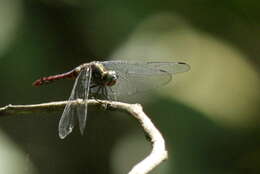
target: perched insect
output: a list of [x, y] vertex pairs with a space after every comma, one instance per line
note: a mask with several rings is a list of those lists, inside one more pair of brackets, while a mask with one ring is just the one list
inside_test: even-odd
[[90, 95], [96, 98], [100, 97], [109, 100], [117, 100], [117, 97], [124, 95], [130, 95], [150, 89], [159, 87], [165, 85], [171, 81], [174, 74], [189, 71], [190, 67], [188, 64], [181, 62], [155, 62], [133, 61], [106, 61], [100, 62], [96, 61], [83, 64], [68, 72], [61, 74], [40, 78], [33, 83], [34, 86], [39, 86], [43, 84], [49, 83], [59, 79], [70, 78], [76, 78], [69, 100], [82, 99], [86, 101], [84, 105], [73, 106], [69, 101], [64, 110], [59, 123], [59, 137], [63, 139], [72, 132], [75, 124], [75, 117], [78, 117], [80, 131], [83, 134], [86, 124], [87, 110], [87, 101]]

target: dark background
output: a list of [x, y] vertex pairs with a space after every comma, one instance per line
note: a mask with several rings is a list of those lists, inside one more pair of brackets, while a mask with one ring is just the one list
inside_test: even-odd
[[[147, 0], [140, 1], [98, 0], [41, 0], [37, 1], [23, 0], [0, 0], [0, 53], [1, 105], [14, 104], [29, 104], [65, 100], [69, 97], [74, 80], [64, 80], [37, 88], [30, 84], [39, 77], [65, 72], [82, 63], [97, 60], [122, 59], [168, 61], [184, 61], [190, 64], [191, 71], [177, 76], [175, 83], [140, 97], [130, 101], [143, 104], [144, 109], [164, 135], [170, 158], [151, 173], [186, 174], [255, 174], [260, 173], [260, 140], [259, 117], [260, 81], [259, 77], [260, 33], [260, 2], [256, 0], [247, 1], [239, 0], [222, 1], [206, 0], [161, 1]], [[86, 135], [81, 136], [77, 127], [66, 139], [62, 140], [58, 138], [57, 127], [61, 112], [9, 116], [0, 118], [0, 173], [11, 174], [21, 173], [44, 174], [58, 174], [109, 173], [118, 174], [127, 173], [133, 165], [144, 158], [149, 152], [150, 146], [144, 137], [143, 131], [134, 119], [123, 113], [115, 112], [89, 107]]]

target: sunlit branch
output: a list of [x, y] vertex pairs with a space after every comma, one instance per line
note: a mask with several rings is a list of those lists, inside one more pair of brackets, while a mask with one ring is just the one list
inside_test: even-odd
[[[154, 125], [148, 116], [144, 113], [141, 105], [137, 104], [129, 104], [120, 102], [116, 102], [96, 100], [88, 100], [88, 105], [97, 105], [105, 107], [107, 109], [111, 109], [126, 112], [136, 118], [148, 136], [152, 144], [152, 150], [150, 154], [143, 160], [137, 164], [133, 167], [129, 174], [145, 174], [153, 169], [163, 161], [167, 158], [167, 152], [165, 148], [165, 142], [160, 132]], [[0, 108], [0, 117], [9, 115], [13, 115], [28, 114], [38, 112], [50, 112], [60, 110], [62, 110], [69, 101], [57, 101], [59, 102], [52, 102], [39, 104], [27, 105], [8, 105], [4, 107]], [[84, 104], [79, 98], [78, 100], [70, 101], [71, 102], [76, 105]]]

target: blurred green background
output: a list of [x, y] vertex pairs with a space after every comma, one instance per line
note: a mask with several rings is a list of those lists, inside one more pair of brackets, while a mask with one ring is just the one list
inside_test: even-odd
[[[204, 0], [162, 1], [146, 0], [140, 1], [68, 0], [0, 0], [0, 52], [1, 106], [9, 104], [28, 104], [64, 100], [69, 97], [74, 80], [65, 80], [37, 88], [30, 84], [39, 77], [65, 72], [82, 63], [97, 60], [123, 59], [130, 60], [183, 61], [190, 64], [192, 71], [178, 75], [173, 83], [143, 96], [137, 96], [129, 101], [142, 104], [145, 111], [164, 135], [169, 153], [169, 159], [150, 173], [177, 174], [260, 174], [260, 122], [259, 115], [260, 93], [259, 62], [260, 48], [260, 2], [256, 0], [247, 1], [237, 0], [224, 1]], [[59, 174], [120, 174], [127, 173], [133, 165], [144, 158], [150, 152], [150, 144], [146, 141], [142, 130], [134, 119], [123, 113], [106, 111], [89, 106], [86, 134], [81, 136], [77, 127], [65, 140], [58, 139], [57, 128], [61, 112], [10, 116], [0, 118], [0, 173], [9, 174]]]

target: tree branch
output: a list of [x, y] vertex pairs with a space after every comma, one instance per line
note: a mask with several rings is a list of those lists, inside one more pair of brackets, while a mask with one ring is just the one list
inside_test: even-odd
[[[165, 143], [163, 137], [159, 131], [154, 125], [147, 115], [143, 111], [141, 104], [130, 104], [119, 102], [104, 101], [94, 100], [88, 100], [88, 105], [100, 105], [104, 107], [109, 109], [113, 109], [125, 112], [133, 116], [138, 120], [142, 127], [149, 137], [152, 144], [152, 150], [150, 154], [143, 160], [134, 166], [128, 174], [146, 174], [153, 169], [163, 161], [167, 158], [167, 152], [165, 148]], [[48, 112], [53, 111], [62, 110], [69, 101], [58, 101], [59, 102], [52, 102], [39, 104], [27, 105], [8, 105], [4, 107], [0, 108], [0, 117], [10, 115], [27, 114], [37, 112]], [[76, 105], [84, 103], [81, 99], [77, 99], [79, 100], [70, 101], [71, 102]]]

